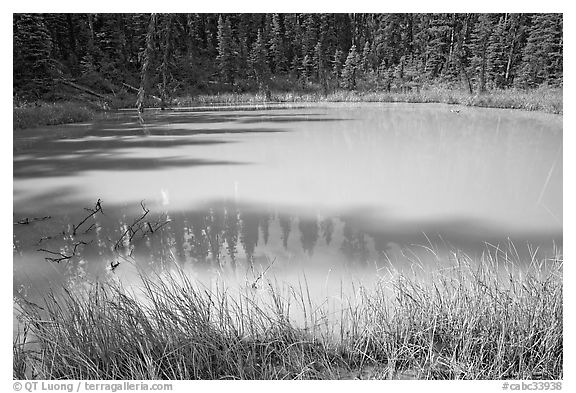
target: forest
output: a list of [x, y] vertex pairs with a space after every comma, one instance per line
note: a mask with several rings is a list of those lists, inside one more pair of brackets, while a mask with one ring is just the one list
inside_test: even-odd
[[563, 82], [563, 14], [554, 14], [270, 14], [13, 14], [13, 50], [14, 102], [39, 100], [52, 101], [64, 100], [59, 85], [74, 83], [95, 92], [119, 98], [150, 95], [165, 103], [177, 96], [200, 94], [288, 91], [314, 91], [326, 94], [338, 90], [405, 92], [436, 85], [477, 94], [495, 89], [517, 88], [526, 89], [542, 86], [561, 87]]

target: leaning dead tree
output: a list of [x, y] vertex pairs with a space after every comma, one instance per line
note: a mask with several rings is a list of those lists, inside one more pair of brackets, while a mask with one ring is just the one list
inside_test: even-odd
[[157, 14], [151, 13], [146, 36], [146, 46], [143, 53], [142, 62], [142, 66], [140, 76], [140, 85], [137, 97], [136, 105], [138, 110], [140, 116], [144, 111], [144, 103], [146, 94], [146, 90], [148, 86], [149, 72], [154, 49], [154, 38], [156, 27]]
[[[146, 45], [142, 53], [140, 79], [140, 86], [138, 90], [137, 100], [136, 104], [141, 122], [145, 106], [146, 97], [151, 97], [159, 101], [161, 109], [165, 109], [168, 105], [169, 101], [169, 85], [172, 80], [172, 76], [170, 72], [171, 65], [174, 57], [174, 47], [173, 43], [174, 37], [174, 16], [171, 14], [162, 14], [160, 15], [153, 13], [150, 17], [145, 39]], [[160, 93], [160, 97], [156, 97], [150, 93], [151, 80], [159, 78], [158, 87]], [[157, 47], [161, 48], [160, 52]], [[125, 86], [132, 87], [124, 84]]]

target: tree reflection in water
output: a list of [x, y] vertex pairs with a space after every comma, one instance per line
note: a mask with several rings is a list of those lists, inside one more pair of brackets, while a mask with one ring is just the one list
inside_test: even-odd
[[[53, 263], [63, 274], [76, 277], [85, 275], [83, 265], [97, 266], [115, 272], [122, 268], [123, 263], [130, 262], [144, 269], [163, 269], [170, 263], [214, 269], [227, 267], [234, 271], [239, 267], [245, 268], [277, 258], [285, 263], [291, 263], [300, 258], [316, 257], [315, 250], [320, 249], [320, 258], [325, 252], [337, 253], [352, 262], [366, 261], [371, 255], [365, 233], [350, 222], [331, 217], [324, 217], [318, 214], [298, 215], [271, 209], [262, 210], [228, 201], [219, 201], [205, 205], [202, 209], [167, 213], [153, 212], [137, 219], [126, 213], [118, 214], [113, 207], [107, 208], [107, 214], [94, 216], [85, 225], [91, 228], [86, 234], [80, 231], [74, 236], [61, 233], [57, 236], [48, 236], [48, 230], [39, 230], [24, 236], [28, 232], [20, 230], [14, 233], [15, 256], [25, 251], [32, 252], [39, 248], [35, 242], [41, 241], [43, 249], [69, 254], [76, 244], [80, 244], [66, 263]], [[77, 214], [61, 218], [60, 223], [69, 222], [68, 228], [79, 220]], [[292, 230], [299, 231], [294, 236], [300, 242], [289, 242]], [[37, 253], [38, 258], [53, 255]], [[288, 253], [283, 256], [281, 250]], [[166, 225], [159, 226], [159, 221]]]

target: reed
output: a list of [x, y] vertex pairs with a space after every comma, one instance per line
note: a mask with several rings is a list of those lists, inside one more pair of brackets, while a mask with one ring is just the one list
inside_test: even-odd
[[65, 290], [48, 294], [37, 305], [23, 300], [16, 303], [19, 318], [26, 331], [25, 337], [17, 336], [14, 342], [14, 378], [63, 379], [348, 379], [562, 379], [563, 373], [562, 255], [538, 261], [511, 261], [508, 255], [486, 253], [479, 259], [456, 253], [436, 269], [413, 270], [410, 274], [390, 268], [372, 288], [357, 284], [354, 293], [316, 303], [311, 299], [306, 281], [295, 287], [270, 277], [240, 288], [222, 284], [209, 288], [194, 280], [181, 269], [140, 276], [140, 285], [128, 287], [119, 282], [99, 283], [82, 292]]
[[85, 105], [73, 102], [64, 102], [60, 103], [39, 103], [13, 108], [13, 129], [21, 129], [49, 125], [54, 125], [79, 122], [91, 120], [95, 117], [96, 111], [89, 108]]
[[492, 90], [482, 94], [471, 94], [466, 91], [436, 86], [429, 86], [418, 91], [402, 92], [370, 91], [357, 91], [339, 90], [326, 94], [319, 92], [300, 92], [296, 91], [282, 92], [274, 92], [268, 101], [264, 94], [254, 93], [225, 93], [221, 94], [188, 96], [179, 97], [174, 100], [174, 105], [182, 107], [214, 105], [260, 105], [264, 103], [301, 103], [324, 102], [377, 102], [436, 103], [456, 104], [470, 106], [538, 111], [557, 114], [563, 114], [563, 89], [542, 87], [530, 90], [514, 89], [504, 89]]

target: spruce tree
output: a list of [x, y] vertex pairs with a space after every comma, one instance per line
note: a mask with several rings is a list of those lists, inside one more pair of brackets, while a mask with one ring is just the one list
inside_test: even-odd
[[371, 53], [370, 42], [366, 41], [362, 52], [361, 61], [361, 69], [363, 73], [368, 73], [371, 63]]
[[172, 62], [173, 50], [172, 36], [173, 34], [173, 14], [163, 14], [161, 20], [161, 29], [162, 51], [161, 72], [162, 80], [160, 86], [161, 108], [164, 109], [168, 104], [169, 97], [168, 86], [171, 79], [170, 68]]
[[356, 81], [358, 66], [358, 56], [355, 45], [352, 45], [350, 49], [343, 68], [341, 75], [341, 84], [343, 88], [350, 90], [355, 89], [356, 85]]
[[504, 16], [501, 16], [496, 24], [488, 41], [487, 52], [487, 69], [488, 79], [494, 87], [501, 88], [505, 86], [506, 58], [506, 52], [505, 48], [506, 42], [506, 20]]
[[546, 83], [554, 85], [561, 83], [562, 71], [562, 46], [563, 42], [562, 37], [562, 14], [537, 14], [532, 17], [531, 27], [528, 34], [526, 46], [524, 47], [522, 59], [523, 65], [521, 70], [519, 82], [524, 86], [531, 87]]
[[300, 31], [298, 23], [298, 19], [296, 14], [284, 14], [284, 32], [285, 54], [288, 67], [291, 75], [296, 76], [298, 73], [298, 68], [300, 60], [298, 57], [301, 51], [300, 36]]
[[313, 55], [307, 54], [305, 54], [302, 59], [302, 63], [300, 69], [300, 74], [304, 79], [305, 81], [309, 81], [314, 72], [314, 63], [313, 59], [314, 59]]
[[13, 40], [14, 40], [13, 53], [13, 62], [14, 82], [15, 86], [28, 94], [41, 93], [45, 92], [51, 84], [50, 78], [52, 41], [51, 37], [43, 17], [37, 14], [21, 14], [15, 17]]
[[476, 26], [472, 34], [471, 48], [473, 55], [471, 62], [473, 71], [477, 76], [477, 88], [479, 93], [486, 91], [486, 80], [488, 64], [488, 47], [494, 26], [491, 14], [481, 14], [478, 19]]
[[275, 74], [282, 74], [286, 71], [287, 63], [285, 53], [285, 49], [283, 41], [283, 35], [281, 29], [280, 18], [279, 14], [274, 14], [272, 18], [272, 22], [270, 44], [270, 53], [272, 58], [273, 70]]
[[320, 19], [319, 40], [326, 54], [332, 54], [335, 52], [337, 44], [337, 35], [335, 29], [335, 19], [334, 14], [321, 14]]
[[226, 83], [233, 83], [235, 70], [234, 63], [234, 55], [231, 23], [227, 16], [225, 20], [220, 14], [218, 21], [218, 35], [217, 33], [218, 44], [217, 48], [218, 52], [217, 58], [220, 75], [221, 80]]
[[520, 50], [523, 39], [525, 35], [526, 14], [510, 14], [509, 19], [509, 27], [507, 30], [506, 53], [506, 65], [504, 77], [505, 81], [505, 86], [510, 86], [513, 82], [518, 70], [522, 58]]
[[[364, 76], [363, 86], [389, 88], [395, 70], [407, 82], [428, 83], [447, 82], [454, 87], [459, 80], [467, 89], [481, 91], [512, 86], [533, 87], [542, 85], [561, 86], [563, 78], [563, 14], [449, 14], [171, 14], [75, 14], [14, 14], [13, 19], [13, 65], [15, 93], [38, 97], [53, 88], [52, 80], [60, 77], [71, 78], [97, 91], [116, 92], [123, 88], [122, 82], [132, 86], [142, 85], [140, 97], [156, 86], [165, 101], [171, 86], [204, 90], [214, 76], [227, 84], [255, 79], [263, 87], [266, 76], [289, 73], [293, 83], [299, 77], [325, 85], [325, 81], [332, 79], [349, 88], [355, 88], [359, 79]], [[353, 44], [356, 56], [348, 56]], [[254, 53], [266, 53], [264, 61]], [[234, 88], [244, 88], [239, 82]], [[256, 63], [258, 72], [251, 67]]]
[[334, 79], [339, 80], [341, 73], [343, 65], [344, 60], [343, 56], [345, 56], [340, 48], [337, 48], [334, 54], [334, 56], [332, 62], [332, 75], [336, 78]]
[[268, 54], [262, 32], [259, 29], [256, 41], [254, 43], [249, 58], [249, 64], [251, 68], [259, 89], [262, 91], [268, 89], [269, 67], [267, 61]]
[[318, 34], [316, 26], [315, 18], [314, 14], [307, 14], [305, 16], [303, 28], [302, 47], [302, 56], [308, 55], [312, 58], [315, 45], [318, 41]]
[[325, 63], [324, 52], [322, 46], [319, 41], [314, 48], [314, 55], [313, 60], [314, 68], [317, 80], [321, 82], [324, 77], [325, 67]]

